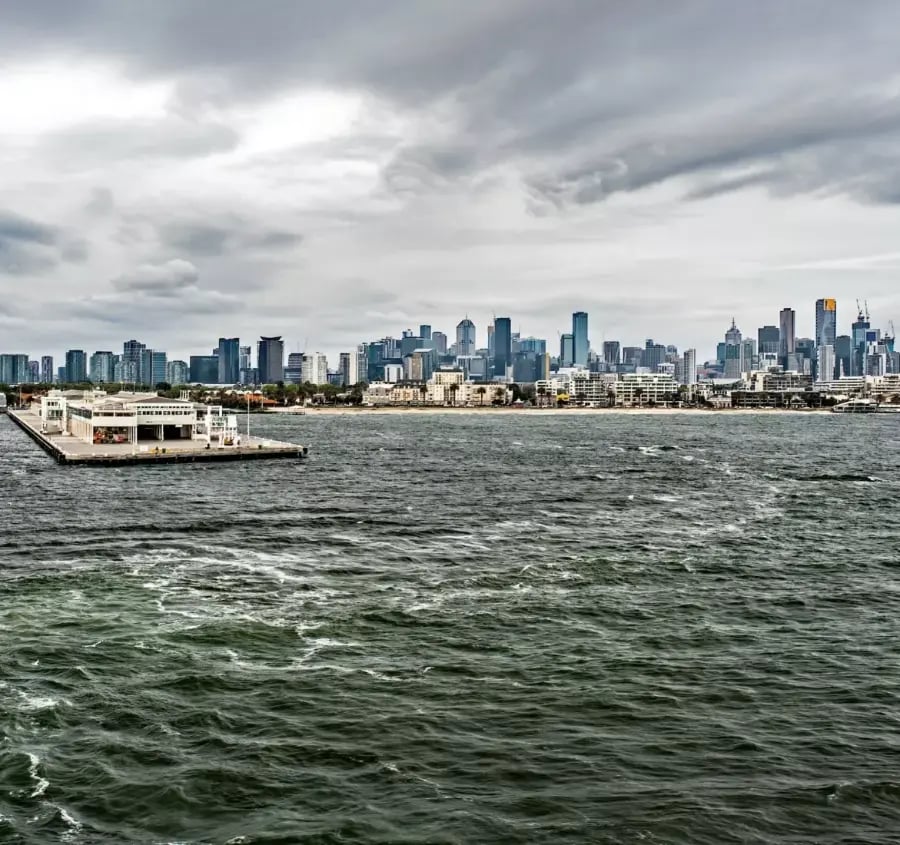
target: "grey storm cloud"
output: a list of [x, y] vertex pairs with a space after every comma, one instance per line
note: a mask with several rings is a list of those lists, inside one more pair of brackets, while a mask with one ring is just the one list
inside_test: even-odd
[[[861, 256], [890, 252], [900, 196], [900, 74], [894, 34], [900, 29], [900, 5], [887, 0], [724, 3], [719, 1], [495, 0], [489, 3], [344, 0], [340, 3], [216, 0], [124, 4], [113, 0], [4, 2], [0, 44], [6, 70], [48, 62], [103, 75], [127, 92], [151, 85], [166, 91], [153, 106], [77, 112], [3, 149], [0, 178], [16, 199], [0, 217], [0, 274], [39, 278], [44, 292], [71, 292], [69, 312], [127, 325], [173, 314], [177, 303], [205, 332], [238, 331], [235, 315], [243, 309], [246, 331], [303, 335], [318, 322], [343, 349], [377, 332], [402, 331], [390, 322], [435, 307], [421, 318], [449, 322], [469, 309], [518, 312], [551, 337], [550, 312], [594, 308], [591, 316], [642, 334], [648, 303], [661, 302], [656, 327], [675, 314], [687, 331], [719, 331], [720, 314], [743, 306], [757, 318], [759, 303], [784, 291], [784, 266], [807, 267], [823, 248]], [[900, 304], [885, 267], [845, 270], [838, 296], [867, 284], [885, 309]], [[793, 270], [798, 296], [816, 292], [812, 271]], [[723, 308], [704, 300], [714, 283]]]

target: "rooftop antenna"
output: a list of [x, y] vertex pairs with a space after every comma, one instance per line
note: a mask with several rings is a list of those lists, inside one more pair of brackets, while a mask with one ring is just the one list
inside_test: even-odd
[[867, 322], [870, 320], [870, 316], [869, 311], [867, 300], [864, 300], [865, 310], [865, 318]]

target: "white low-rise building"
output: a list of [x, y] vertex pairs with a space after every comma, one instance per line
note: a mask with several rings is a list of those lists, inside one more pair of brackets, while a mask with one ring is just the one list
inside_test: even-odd
[[96, 445], [134, 443], [144, 440], [158, 441], [192, 439], [225, 446], [238, 445], [240, 440], [236, 414], [224, 412], [223, 408], [194, 403], [188, 399], [170, 399], [147, 393], [121, 393], [109, 395], [102, 391], [51, 391], [41, 398], [37, 409], [44, 433], [68, 435]]
[[673, 375], [664, 373], [627, 373], [620, 376], [615, 386], [617, 406], [630, 407], [641, 406], [651, 404], [663, 404], [672, 400], [678, 393], [678, 384]]

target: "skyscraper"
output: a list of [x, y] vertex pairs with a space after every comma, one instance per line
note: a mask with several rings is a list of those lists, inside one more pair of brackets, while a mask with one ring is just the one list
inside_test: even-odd
[[188, 383], [189, 375], [189, 371], [187, 363], [181, 360], [168, 361], [166, 372], [166, 382], [172, 385], [184, 385]]
[[38, 384], [40, 381], [40, 362], [36, 360], [28, 360], [28, 372], [29, 374], [28, 381], [33, 384]]
[[849, 335], [841, 335], [836, 337], [834, 349], [835, 361], [835, 377], [850, 376], [853, 372], [854, 351], [853, 344], [853, 338]]
[[149, 383], [148, 376], [143, 371], [145, 345], [133, 339], [123, 343], [122, 364], [122, 380], [126, 382], [133, 382], [139, 384]]
[[758, 334], [758, 353], [760, 356], [767, 355], [780, 355], [780, 330], [778, 326], [770, 325], [759, 327]]
[[28, 382], [28, 356], [21, 354], [0, 354], [0, 383], [12, 385]]
[[572, 319], [573, 351], [573, 363], [577, 366], [587, 367], [588, 363], [589, 349], [588, 328], [588, 313], [581, 311], [573, 312]]
[[694, 385], [697, 381], [697, 370], [696, 349], [687, 349], [683, 354], [683, 384], [688, 385]]
[[114, 354], [110, 351], [96, 351], [90, 358], [90, 379], [93, 384], [107, 384], [114, 381]]
[[142, 370], [142, 383], [154, 389], [157, 384], [166, 383], [167, 361], [167, 352], [149, 349], [145, 349], [143, 355]]
[[206, 355], [208, 356], [190, 356], [189, 361], [189, 375], [191, 383], [209, 385], [217, 383], [218, 373], [218, 356]]
[[258, 351], [257, 355], [259, 375], [259, 379], [262, 384], [275, 384], [284, 380], [284, 346], [281, 336], [267, 337], [263, 336], [258, 343]]
[[494, 319], [494, 375], [505, 379], [508, 370], [512, 363], [512, 341], [511, 320], [507, 317], [500, 317]]
[[830, 344], [825, 344], [817, 346], [817, 371], [816, 382], [826, 382], [832, 380], [835, 375], [835, 353], [834, 346]]
[[563, 333], [560, 337], [560, 354], [559, 363], [561, 367], [571, 367], [574, 362], [574, 336], [570, 333]]
[[815, 343], [816, 347], [827, 346], [834, 346], [836, 337], [836, 300], [832, 298], [824, 298], [816, 301], [815, 308]]
[[870, 324], [867, 310], [859, 309], [857, 319], [851, 326], [853, 350], [852, 365], [852, 371], [850, 375], [858, 376], [866, 374], [865, 360], [866, 354], [866, 336], [870, 328]]
[[220, 338], [218, 342], [218, 383], [225, 385], [234, 385], [240, 381], [240, 343], [239, 338]]
[[41, 359], [41, 382], [45, 384], [52, 384], [54, 380], [54, 362], [52, 356], [43, 356]]
[[731, 379], [740, 379], [743, 371], [742, 350], [742, 335], [736, 324], [734, 318], [731, 327], [725, 332], [724, 377]]
[[431, 340], [432, 333], [432, 329], [431, 325], [421, 324], [419, 330], [419, 336], [424, 340]]
[[618, 365], [620, 357], [620, 342], [616, 341], [605, 341], [602, 346], [603, 352], [603, 359], [606, 364], [615, 366]]
[[779, 354], [783, 366], [787, 366], [787, 362], [788, 356], [794, 355], [796, 351], [796, 316], [793, 309], [786, 307], [780, 312], [779, 331]]
[[87, 360], [84, 350], [68, 350], [65, 357], [67, 380], [73, 383], [78, 383], [87, 381]]
[[431, 338], [434, 348], [439, 355], [446, 355], [448, 348], [448, 339], [447, 335], [440, 331], [436, 331], [431, 333]]

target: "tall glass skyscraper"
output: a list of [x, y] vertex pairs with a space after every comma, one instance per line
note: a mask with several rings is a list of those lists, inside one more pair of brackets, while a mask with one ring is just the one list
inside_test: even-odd
[[573, 313], [572, 318], [573, 354], [573, 363], [577, 366], [587, 366], [589, 355], [588, 322], [588, 313], [581, 311]]
[[836, 300], [832, 298], [824, 298], [816, 301], [815, 308], [815, 347], [834, 346], [836, 337]]
[[218, 342], [218, 383], [225, 385], [237, 384], [240, 380], [240, 343], [239, 338], [220, 338]]
[[789, 355], [793, 355], [796, 351], [796, 316], [794, 310], [790, 308], [785, 308], [780, 312], [779, 333], [779, 356], [783, 359], [782, 363], [785, 364], [786, 360]]
[[67, 380], [70, 382], [83, 382], [87, 381], [87, 359], [84, 350], [69, 350], [66, 354], [66, 368]]
[[284, 381], [284, 345], [281, 336], [267, 337], [263, 336], [258, 343], [258, 363], [259, 379], [261, 384], [274, 384]]
[[41, 359], [41, 382], [45, 384], [52, 384], [54, 380], [54, 364], [52, 356], [43, 356]]
[[494, 319], [494, 375], [505, 378], [509, 367], [512, 363], [512, 343], [511, 320], [507, 316]]

